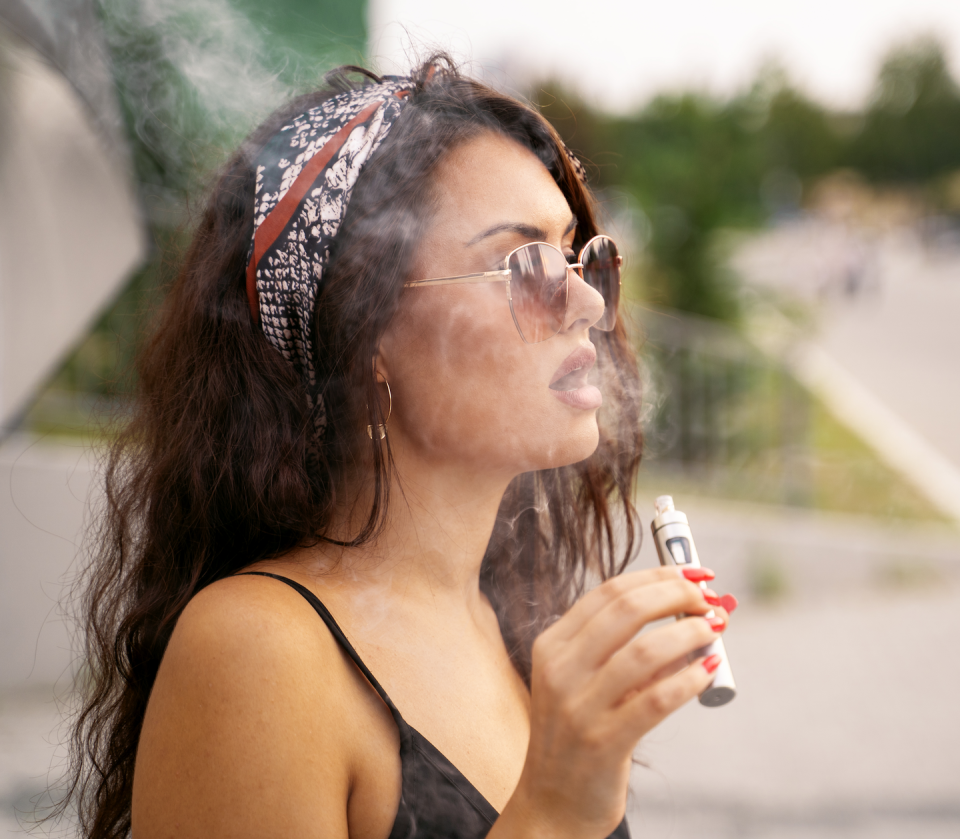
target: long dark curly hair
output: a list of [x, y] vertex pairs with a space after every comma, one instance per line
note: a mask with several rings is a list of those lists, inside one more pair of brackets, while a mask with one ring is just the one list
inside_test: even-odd
[[[353, 545], [375, 538], [388, 506], [391, 463], [388, 440], [357, 438], [352, 429], [382, 421], [372, 362], [381, 336], [397, 309], [419, 233], [428, 218], [430, 177], [447, 151], [483, 131], [499, 132], [529, 148], [548, 169], [578, 219], [578, 247], [597, 232], [593, 201], [555, 131], [535, 110], [460, 74], [443, 56], [432, 58], [411, 75], [416, 85], [391, 133], [361, 174], [328, 264], [315, 315], [316, 368], [323, 384], [328, 428], [317, 444], [301, 380], [251, 320], [245, 289], [245, 266], [252, 233], [255, 172], [251, 166], [264, 142], [294, 116], [347, 89], [366, 83], [369, 72], [344, 67], [327, 77], [328, 87], [288, 104], [253, 133], [221, 171], [154, 329], [139, 356], [135, 414], [110, 447], [105, 470], [105, 498], [82, 588], [86, 676], [82, 681], [82, 705], [73, 730], [70, 782], [62, 807], [75, 806], [86, 837], [109, 839], [129, 836], [134, 762], [148, 699], [173, 628], [186, 605], [202, 588], [249, 565], [322, 539], [333, 521], [338, 483], [346, 468], [372, 460], [373, 505]], [[497, 612], [504, 638], [519, 674], [529, 680], [531, 645], [539, 632], [573, 603], [591, 580], [620, 573], [639, 541], [630, 494], [641, 457], [639, 373], [622, 321], [612, 332], [593, 332], [604, 390], [599, 449], [582, 463], [518, 476], [505, 493], [481, 569], [481, 586]]]

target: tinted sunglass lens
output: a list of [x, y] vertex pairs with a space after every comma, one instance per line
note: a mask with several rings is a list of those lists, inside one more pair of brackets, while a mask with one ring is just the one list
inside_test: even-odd
[[584, 280], [603, 296], [605, 307], [604, 313], [599, 321], [595, 324], [595, 328], [605, 331], [611, 331], [615, 326], [620, 293], [620, 261], [617, 247], [613, 240], [605, 236], [598, 236], [591, 240], [584, 249], [581, 258]]
[[508, 262], [508, 267], [511, 271], [511, 307], [518, 327], [525, 341], [529, 343], [537, 343], [553, 336], [561, 329], [566, 310], [568, 285], [567, 279], [568, 267], [565, 257], [559, 250], [548, 245], [537, 243], [522, 247], [512, 254]]

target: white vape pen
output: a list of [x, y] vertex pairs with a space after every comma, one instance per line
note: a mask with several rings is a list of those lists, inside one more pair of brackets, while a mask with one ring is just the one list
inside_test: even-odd
[[[686, 515], [675, 509], [672, 496], [659, 496], [655, 502], [656, 515], [651, 524], [652, 533], [661, 565], [674, 565], [682, 567], [701, 567]], [[712, 684], [700, 694], [699, 702], [706, 706], [720, 706], [732, 700], [736, 694], [736, 686], [722, 639], [718, 638], [709, 645], [691, 654], [691, 659], [718, 654], [721, 660], [716, 670]], [[710, 610], [705, 617], [711, 617], [715, 614]], [[706, 589], [706, 582], [701, 582], [700, 587]]]

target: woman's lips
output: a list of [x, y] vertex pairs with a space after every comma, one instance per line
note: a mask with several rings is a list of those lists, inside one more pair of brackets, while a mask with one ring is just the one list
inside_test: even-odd
[[602, 395], [598, 388], [588, 382], [589, 373], [595, 364], [596, 351], [592, 343], [578, 348], [568, 356], [556, 371], [549, 386], [553, 394], [561, 401], [578, 409], [597, 409], [602, 403]]

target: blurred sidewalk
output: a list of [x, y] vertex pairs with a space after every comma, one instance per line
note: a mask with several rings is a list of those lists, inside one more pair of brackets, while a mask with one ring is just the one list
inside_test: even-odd
[[960, 836], [960, 728], [956, 721], [960, 666], [951, 644], [960, 632], [960, 593], [956, 586], [892, 594], [869, 592], [816, 603], [797, 601], [772, 609], [742, 606], [725, 638], [740, 693], [730, 705], [711, 710], [691, 703], [647, 736], [638, 755], [648, 766], [636, 769], [631, 822], [635, 835], [682, 839], [764, 837], [780, 839], [935, 839]]
[[88, 497], [93, 478], [93, 457], [80, 443], [36, 441], [27, 436], [13, 436], [0, 445], [0, 639], [0, 689], [49, 685], [65, 676], [69, 682], [72, 664], [68, 627], [60, 610], [65, 585], [75, 571]]
[[[855, 228], [806, 219], [778, 226], [745, 242], [734, 255], [732, 266], [753, 285], [766, 286], [816, 306], [819, 327], [815, 342], [803, 341], [792, 361], [793, 372], [893, 468], [918, 488], [943, 513], [960, 522], [960, 331], [956, 326], [960, 313], [960, 248], [926, 243], [919, 232], [906, 228], [869, 239]], [[784, 339], [788, 330], [773, 328]]]
[[[742, 601], [725, 639], [738, 684], [739, 695], [729, 706], [710, 709], [691, 703], [644, 739], [638, 756], [646, 765], [635, 770], [630, 822], [635, 836], [686, 838], [719, 837], [926, 839], [960, 836], [960, 728], [955, 719], [960, 691], [960, 659], [950, 648], [960, 633], [960, 531], [947, 527], [887, 527], [868, 519], [677, 498], [677, 505], [689, 515], [702, 561], [717, 571], [717, 591], [733, 591]], [[646, 538], [637, 566], [657, 564], [651, 539]], [[637, 499], [644, 519], [653, 499]]]
[[[66, 749], [58, 745], [65, 736], [51, 686], [44, 688], [14, 690], [10, 689], [0, 693], [0, 838], [24, 836], [23, 826], [31, 827], [36, 806], [50, 802], [45, 793], [49, 785], [55, 783], [65, 765]], [[38, 830], [36, 835], [48, 835], [42, 830]]]
[[89, 491], [93, 481], [93, 456], [80, 443], [37, 441], [25, 436], [14, 436], [0, 445], [0, 658], [0, 837], [20, 835], [15, 811], [32, 812], [33, 802], [60, 773], [65, 754], [54, 747], [60, 740], [58, 708], [54, 700], [54, 685], [59, 691], [68, 688], [74, 671], [69, 629], [61, 611], [61, 601], [75, 569]]
[[929, 441], [955, 468], [960, 469], [960, 288], [960, 254], [923, 248], [918, 241], [906, 236], [880, 245], [875, 287], [854, 298], [839, 300], [824, 309], [819, 344], [872, 392]]

